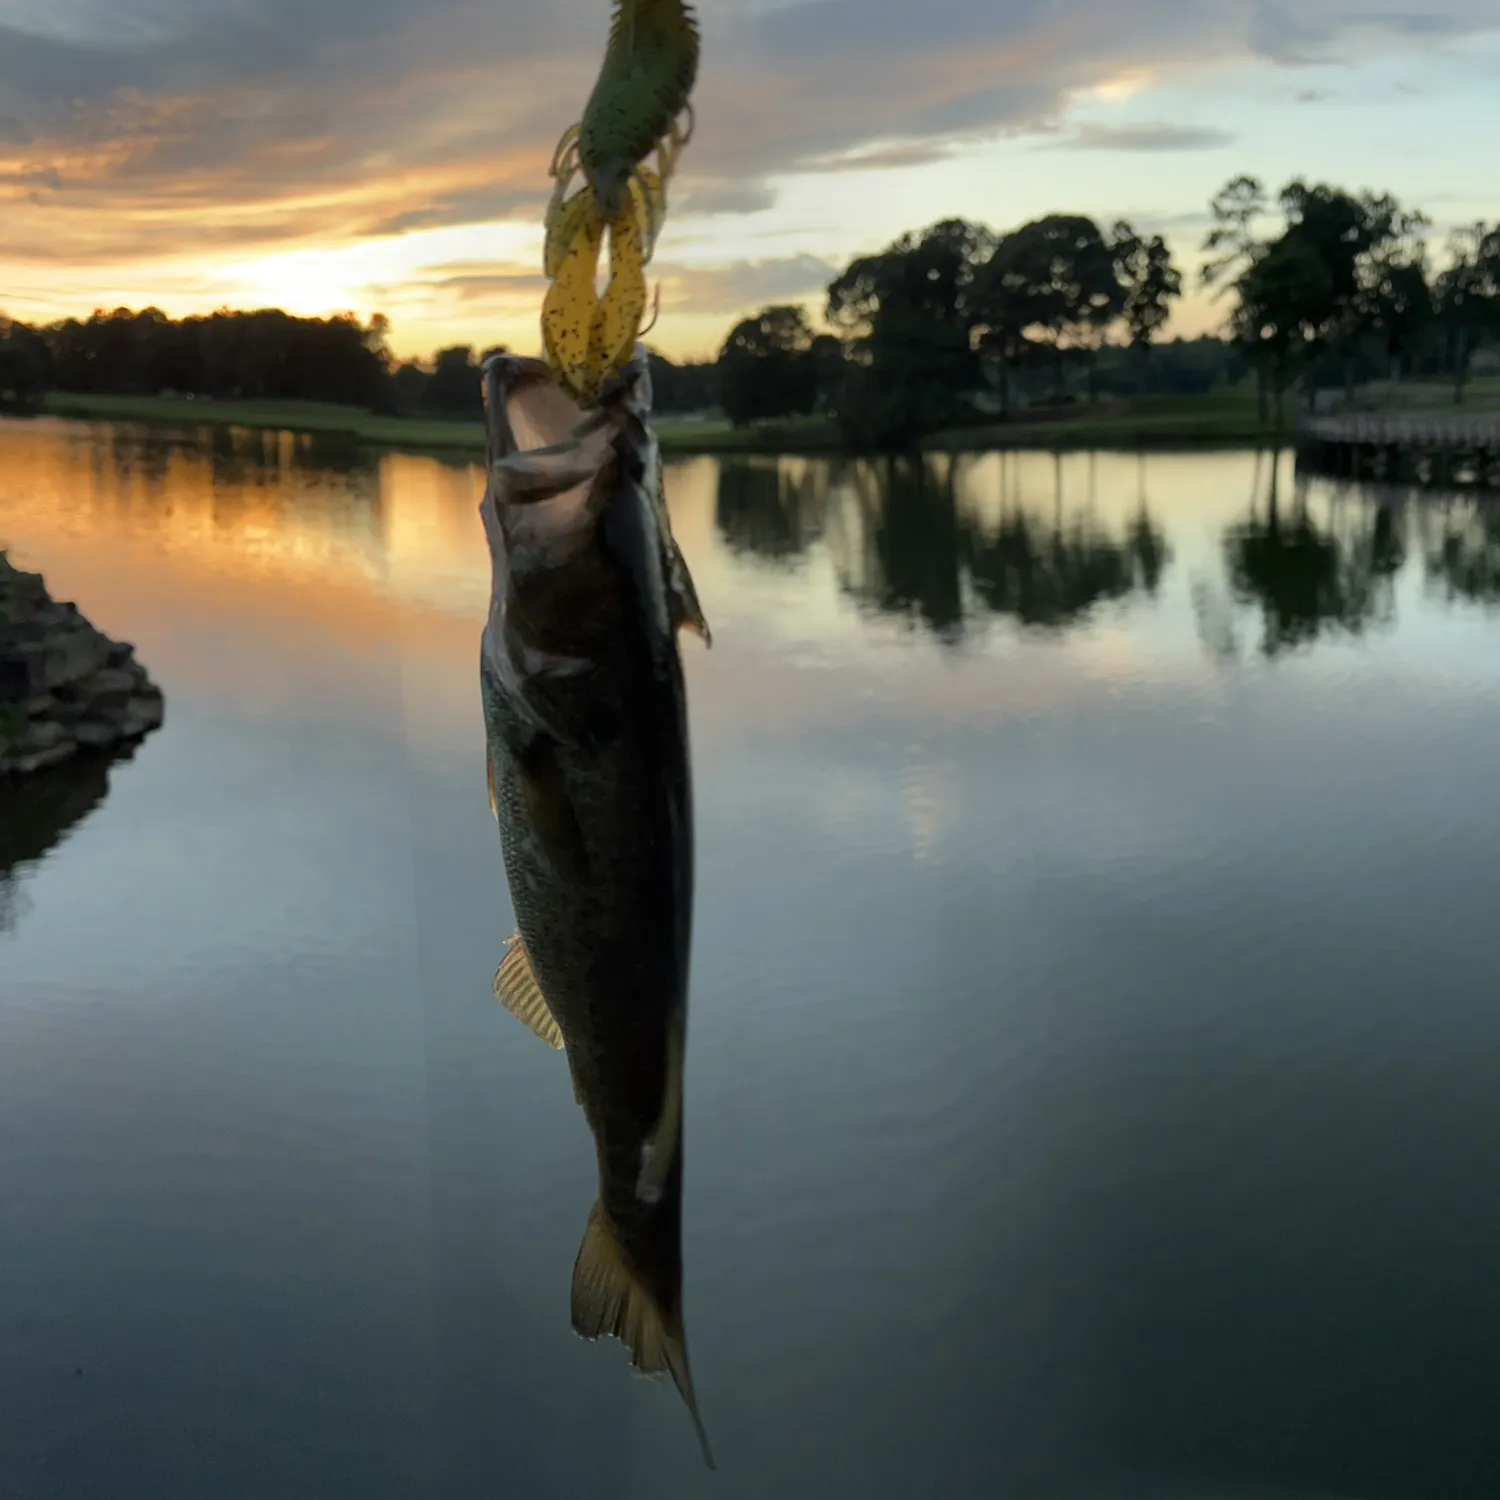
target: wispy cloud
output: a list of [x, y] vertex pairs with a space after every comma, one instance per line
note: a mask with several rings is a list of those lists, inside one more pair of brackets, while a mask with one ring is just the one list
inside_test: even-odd
[[1084, 123], [1070, 136], [1046, 143], [1041, 149], [1146, 152], [1167, 152], [1217, 150], [1235, 144], [1238, 138], [1235, 133], [1218, 128], [1142, 122], [1117, 125]]
[[672, 305], [685, 313], [708, 313], [757, 308], [771, 303], [796, 302], [815, 296], [820, 303], [825, 289], [839, 274], [838, 266], [810, 254], [753, 261], [742, 261], [721, 267], [661, 266], [658, 273], [670, 292]]

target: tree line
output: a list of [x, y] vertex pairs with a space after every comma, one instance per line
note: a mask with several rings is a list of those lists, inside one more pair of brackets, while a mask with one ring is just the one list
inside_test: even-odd
[[1461, 401], [1473, 354], [1500, 331], [1500, 225], [1473, 224], [1449, 237], [1443, 270], [1434, 270], [1426, 216], [1391, 197], [1293, 180], [1272, 199], [1259, 179], [1243, 175], [1214, 197], [1201, 280], [1229, 302], [1226, 338], [1160, 346], [1158, 340], [1185, 281], [1162, 237], [1142, 235], [1124, 220], [1106, 229], [1083, 214], [1049, 214], [1002, 235], [967, 219], [948, 219], [852, 263], [827, 288], [822, 334], [796, 306], [770, 306], [733, 328], [719, 355], [722, 405], [734, 422], [750, 422], [821, 410], [833, 415], [855, 446], [896, 446], [942, 427], [1006, 417], [1019, 403], [1060, 405], [1084, 396], [1198, 391], [1253, 375], [1263, 421], [1282, 417], [1286, 393], [1300, 381], [1308, 398], [1335, 379], [1350, 388], [1371, 378], [1446, 373]]
[[[972, 220], [947, 219], [850, 263], [826, 289], [821, 332], [800, 306], [772, 305], [734, 326], [714, 361], [675, 363], [652, 352], [656, 409], [665, 412], [721, 410], [737, 425], [822, 412], [855, 448], [897, 448], [943, 427], [1005, 420], [1020, 407], [1057, 409], [1083, 399], [1156, 393], [1195, 394], [1254, 378], [1263, 420], [1281, 419], [1286, 393], [1300, 382], [1309, 400], [1320, 386], [1420, 374], [1449, 376], [1461, 400], [1475, 351], [1500, 332], [1500, 224], [1474, 223], [1451, 236], [1439, 271], [1426, 238], [1430, 220], [1391, 197], [1294, 180], [1273, 197], [1258, 179], [1242, 175], [1213, 198], [1201, 280], [1227, 302], [1225, 336], [1162, 343], [1160, 336], [1185, 286], [1165, 240], [1120, 221], [1106, 228], [1083, 214], [1050, 214], [1001, 235]], [[456, 345], [421, 363], [392, 357], [385, 316], [300, 318], [275, 309], [171, 319], [159, 309], [117, 309], [31, 328], [0, 316], [0, 405], [37, 406], [47, 390], [118, 394], [173, 392], [221, 399], [333, 401], [392, 415], [479, 418], [479, 365], [491, 351]]]
[[[321, 318], [296, 317], [279, 310], [227, 311], [175, 319], [152, 306], [139, 311], [121, 308], [33, 327], [0, 315], [0, 408], [38, 409], [49, 389], [84, 394], [143, 395], [171, 394], [223, 400], [273, 401], [312, 400], [353, 405], [385, 415], [477, 419], [483, 414], [478, 367], [498, 346], [480, 351], [464, 344], [439, 351], [430, 362], [397, 361], [388, 349], [389, 321], [379, 313], [363, 324], [350, 313]], [[712, 362], [676, 364], [652, 354], [657, 407], [670, 411], [695, 411], [715, 407], [720, 395]]]

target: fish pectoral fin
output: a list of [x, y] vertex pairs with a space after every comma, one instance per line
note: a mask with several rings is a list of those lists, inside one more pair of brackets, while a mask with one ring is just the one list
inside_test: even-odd
[[557, 763], [555, 745], [551, 739], [543, 738], [533, 742], [517, 764], [529, 824], [544, 855], [558, 873], [575, 881], [588, 880], [589, 864], [581, 830]]
[[712, 647], [712, 634], [701, 607], [693, 580], [679, 549], [674, 540], [670, 545], [669, 588], [672, 623], [679, 630], [686, 629], [699, 636], [707, 647]]
[[574, 1268], [571, 1295], [571, 1315], [574, 1332], [590, 1341], [606, 1335], [620, 1339], [629, 1350], [632, 1366], [648, 1376], [669, 1372], [691, 1416], [708, 1468], [717, 1468], [696, 1401], [681, 1316], [667, 1316], [627, 1262], [616, 1234], [601, 1205], [596, 1201], [590, 1212], [587, 1227]]
[[558, 1050], [564, 1050], [564, 1039], [561, 1029], [548, 1004], [535, 974], [522, 937], [518, 931], [510, 941], [510, 946], [495, 975], [493, 988], [495, 996], [502, 1006], [551, 1047]]
[[641, 1163], [635, 1193], [643, 1202], [654, 1204], [660, 1201], [679, 1150], [683, 1111], [683, 1088], [685, 1033], [681, 1019], [677, 1018], [669, 1025], [663, 1100], [661, 1114], [655, 1127], [641, 1147]]
[[564, 745], [595, 754], [619, 731], [618, 714], [604, 701], [597, 699], [580, 707], [576, 697], [559, 691], [568, 681], [597, 670], [597, 661], [587, 657], [575, 657], [545, 652], [518, 642], [510, 643], [510, 656], [520, 678], [519, 697], [535, 729], [532, 738], [514, 746], [514, 752], [522, 767], [524, 777], [547, 782], [561, 793], [563, 784], [556, 774], [556, 747]]

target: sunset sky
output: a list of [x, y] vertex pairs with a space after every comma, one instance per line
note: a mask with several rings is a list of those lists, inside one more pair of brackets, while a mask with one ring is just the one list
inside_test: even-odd
[[[664, 308], [652, 341], [673, 357], [713, 353], [736, 316], [774, 299], [821, 308], [823, 287], [850, 258], [946, 216], [974, 217], [1002, 230], [1050, 210], [1079, 211], [1166, 234], [1186, 265], [1195, 265], [1211, 196], [1231, 175], [1249, 170], [1276, 187], [1295, 175], [1388, 191], [1427, 210], [1438, 228], [1500, 214], [1500, 177], [1490, 148], [1500, 134], [1500, 5], [1494, 0], [1287, 0], [703, 0], [697, 136], [684, 157], [655, 266]], [[389, 314], [397, 353], [426, 354], [446, 343], [537, 345], [540, 222], [553, 143], [587, 98], [608, 26], [608, 0], [0, 0], [0, 308], [29, 320], [151, 302], [176, 315], [226, 306]], [[1196, 292], [1180, 309], [1175, 330], [1191, 334], [1217, 325], [1221, 310]]]

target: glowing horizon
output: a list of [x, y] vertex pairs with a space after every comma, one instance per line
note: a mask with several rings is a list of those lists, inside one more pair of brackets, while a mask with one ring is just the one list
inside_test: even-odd
[[[685, 156], [653, 273], [663, 297], [653, 343], [672, 358], [712, 357], [736, 319], [770, 302], [800, 302], [820, 322], [824, 287], [850, 260], [948, 216], [976, 219], [1000, 232], [1049, 211], [1088, 212], [1104, 226], [1121, 217], [1167, 237], [1191, 286], [1165, 337], [1213, 331], [1223, 313], [1195, 284], [1209, 199], [1231, 176], [1250, 171], [1274, 190], [1295, 176], [1390, 192], [1431, 214], [1435, 251], [1450, 226], [1500, 213], [1454, 140], [1484, 138], [1500, 120], [1500, 15], [1480, 0], [1444, 0], [1421, 14], [1320, 0], [1290, 19], [1265, 6], [1244, 20], [1183, 16], [1164, 0], [1086, 1], [1062, 19], [1020, 0], [930, 0], [921, 14], [848, 0], [712, 0], [702, 6], [706, 56], [697, 96], [700, 132]], [[349, 0], [310, 0], [296, 50], [274, 24], [271, 0], [113, 0], [111, 29], [100, 31], [99, 0], [16, 0], [0, 27], [0, 308], [30, 322], [152, 304], [171, 314], [272, 306], [307, 315], [386, 313], [396, 355], [422, 358], [453, 344], [534, 349], [539, 341], [541, 215], [552, 139], [586, 93], [602, 37], [605, 0], [575, 0], [505, 18], [462, 0], [440, 0], [419, 18], [393, 14], [352, 35]]]

